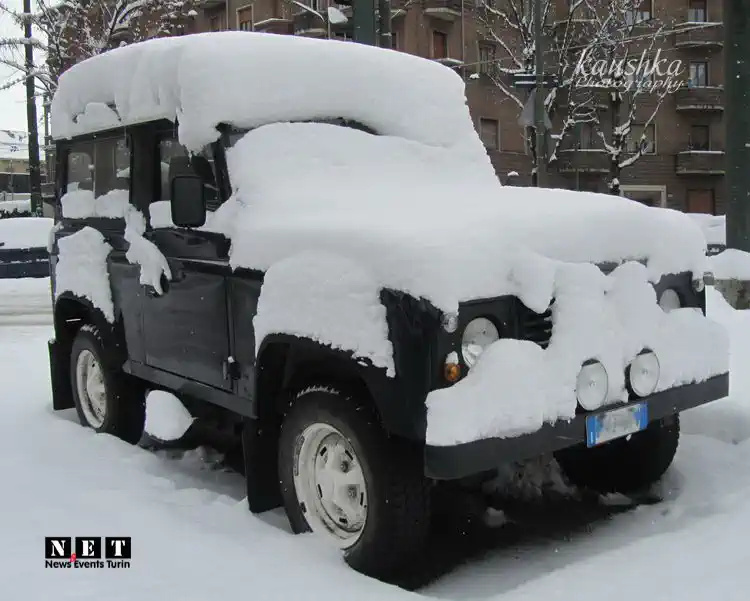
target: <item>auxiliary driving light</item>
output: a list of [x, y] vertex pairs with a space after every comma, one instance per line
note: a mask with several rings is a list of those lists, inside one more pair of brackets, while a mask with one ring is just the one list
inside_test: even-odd
[[583, 409], [590, 410], [594, 410], [602, 406], [607, 397], [608, 391], [608, 375], [605, 367], [601, 362], [594, 360], [590, 360], [584, 363], [577, 377], [576, 384], [576, 394], [578, 402]]
[[629, 387], [634, 394], [640, 397], [644, 397], [653, 393], [657, 387], [660, 375], [660, 364], [658, 358], [654, 352], [649, 350], [643, 350], [629, 365], [627, 371], [627, 379]]

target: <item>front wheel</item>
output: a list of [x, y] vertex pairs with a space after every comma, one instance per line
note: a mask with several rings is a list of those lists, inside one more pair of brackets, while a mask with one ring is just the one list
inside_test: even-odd
[[397, 576], [422, 551], [429, 528], [429, 496], [423, 472], [421, 452], [417, 446], [388, 436], [382, 429], [375, 415], [365, 404], [336, 392], [325, 390], [310, 390], [299, 395], [283, 423], [279, 444], [279, 474], [285, 508], [292, 528], [297, 533], [312, 531], [323, 536], [342, 550], [347, 563], [356, 570], [373, 577], [387, 579]]
[[80, 328], [73, 343], [71, 353], [71, 379], [74, 403], [82, 425], [87, 426], [98, 432], [111, 434], [133, 444], [138, 442], [143, 432], [145, 418], [144, 391], [142, 386], [122, 371], [114, 352], [106, 343], [97, 327], [86, 324]]
[[625, 495], [642, 491], [660, 480], [671, 464], [678, 448], [680, 428], [679, 415], [675, 415], [652, 422], [644, 431], [592, 448], [581, 445], [556, 452], [556, 458], [563, 472], [573, 485], [583, 488], [587, 488], [599, 493], [620, 493]]

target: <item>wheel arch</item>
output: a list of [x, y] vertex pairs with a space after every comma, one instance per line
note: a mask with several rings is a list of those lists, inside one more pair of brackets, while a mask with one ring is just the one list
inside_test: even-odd
[[393, 402], [393, 398], [399, 395], [397, 378], [387, 377], [385, 369], [373, 366], [369, 361], [354, 358], [351, 352], [339, 350], [310, 339], [284, 334], [273, 334], [266, 337], [261, 344], [257, 355], [253, 396], [256, 414], [261, 421], [275, 416], [279, 420], [299, 392], [310, 386], [331, 386], [343, 394], [355, 396], [371, 404], [385, 430], [390, 433], [412, 438], [412, 432], [404, 427], [404, 417], [398, 410], [398, 404]]
[[114, 323], [108, 321], [101, 310], [88, 299], [69, 292], [64, 292], [55, 298], [53, 309], [54, 340], [49, 343], [50, 364], [53, 394], [53, 409], [58, 410], [74, 407], [69, 365], [73, 342], [81, 326], [88, 324], [95, 325], [108, 344], [117, 351], [124, 362], [127, 357], [122, 316], [119, 312]]

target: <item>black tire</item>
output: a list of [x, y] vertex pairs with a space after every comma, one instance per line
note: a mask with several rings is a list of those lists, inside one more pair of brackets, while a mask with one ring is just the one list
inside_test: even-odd
[[366, 575], [385, 580], [396, 578], [422, 553], [429, 528], [430, 517], [428, 484], [424, 476], [422, 453], [418, 445], [386, 435], [375, 414], [366, 403], [332, 390], [322, 389], [308, 389], [297, 396], [282, 426], [279, 442], [279, 475], [284, 505], [294, 533], [310, 532], [311, 528], [306, 518], [295, 490], [294, 473], [302, 434], [308, 426], [318, 423], [330, 425], [341, 433], [351, 446], [361, 467], [367, 493], [367, 515], [361, 534], [355, 543], [343, 552], [345, 560], [350, 567]]
[[[124, 373], [121, 368], [122, 362], [118, 360], [118, 352], [110, 348], [96, 326], [86, 324], [80, 328], [72, 345], [70, 361], [72, 393], [76, 409], [82, 425], [89, 427], [100, 433], [108, 433], [132, 444], [138, 443], [143, 433], [145, 420], [145, 411], [144, 386], [138, 381]], [[77, 366], [79, 358], [85, 352], [91, 353], [101, 369], [102, 378], [105, 391], [104, 414], [101, 423], [93, 423], [87, 416], [87, 411], [83, 406], [87, 399], [81, 397], [77, 375]]]
[[629, 440], [625, 438], [615, 440], [598, 447], [575, 446], [558, 452], [556, 458], [563, 472], [571, 483], [581, 488], [589, 489], [602, 494], [613, 493], [629, 494], [643, 491], [661, 479], [673, 461], [678, 447], [680, 430], [679, 415], [674, 415], [651, 423], [646, 430], [631, 436]]

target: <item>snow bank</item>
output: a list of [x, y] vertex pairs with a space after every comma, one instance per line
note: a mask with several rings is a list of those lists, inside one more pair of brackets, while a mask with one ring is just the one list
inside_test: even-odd
[[307, 253], [291, 257], [274, 264], [265, 274], [256, 315], [253, 321], [256, 340], [256, 353], [267, 334], [284, 333], [306, 337], [339, 349], [352, 351], [355, 358], [368, 359], [375, 366], [385, 368], [388, 376], [395, 376], [392, 348], [388, 335], [385, 308], [380, 301], [378, 285], [371, 275], [357, 263], [342, 257], [320, 253]]
[[[552, 286], [551, 269], [542, 259], [546, 257], [572, 262], [620, 262], [626, 259], [646, 259], [653, 282], [666, 273], [693, 271], [703, 274], [706, 244], [699, 228], [680, 212], [646, 207], [625, 198], [582, 192], [500, 186], [493, 170], [483, 162], [459, 156], [452, 150], [326, 124], [281, 123], [261, 127], [246, 134], [228, 153], [228, 164], [235, 195], [218, 209], [206, 226], [224, 233], [232, 240], [231, 259], [233, 266], [266, 270], [282, 259], [307, 251], [324, 251], [353, 259], [368, 269], [378, 286], [396, 288], [427, 299], [445, 311], [457, 311], [459, 301], [516, 293], [529, 307], [545, 309]], [[294, 164], [295, 178], [288, 178], [289, 166]], [[543, 298], [532, 298], [540, 287]], [[381, 180], [373, 177], [375, 164]]]
[[192, 424], [194, 420], [190, 413], [178, 398], [169, 392], [158, 390], [152, 390], [146, 397], [146, 415], [145, 430], [147, 434], [158, 440], [166, 442], [177, 440], [185, 434]]
[[215, 126], [223, 122], [248, 128], [272, 122], [340, 117], [359, 121], [385, 135], [398, 135], [430, 145], [453, 148], [490, 164], [483, 147], [476, 134], [466, 103], [463, 80], [449, 68], [415, 56], [361, 44], [250, 32], [219, 32], [151, 40], [115, 49], [76, 64], [62, 75], [51, 106], [52, 134], [54, 138], [65, 138], [104, 127], [160, 118], [179, 119], [179, 140], [194, 152], [218, 138]]
[[430, 392], [427, 399], [427, 443], [433, 445], [452, 445], [490, 437], [510, 437], [536, 431], [545, 423], [574, 417], [577, 404], [575, 389], [577, 375], [584, 360], [595, 359], [604, 364], [609, 376], [609, 392], [603, 406], [626, 400], [625, 367], [643, 349], [653, 349], [660, 361], [660, 375], [657, 391], [706, 379], [729, 370], [729, 339], [726, 329], [691, 308], [666, 313], [657, 305], [655, 292], [641, 264], [630, 262], [605, 275], [593, 265], [558, 264], [555, 275], [552, 337], [547, 350], [527, 341], [501, 339], [488, 348], [466, 378], [451, 387]]
[[59, 253], [55, 271], [55, 297], [66, 291], [87, 299], [97, 308], [101, 310], [107, 320], [114, 323], [114, 308], [107, 267], [107, 256], [112, 249], [99, 231], [90, 227], [85, 227], [79, 231], [58, 240]]
[[54, 223], [53, 219], [40, 217], [18, 217], [12, 218], [0, 219], [0, 249], [12, 249], [35, 248], [46, 247], [49, 233], [53, 227]]
[[709, 258], [708, 262], [710, 271], [716, 279], [727, 279], [750, 280], [750, 253], [734, 249], [728, 249], [718, 254]]

